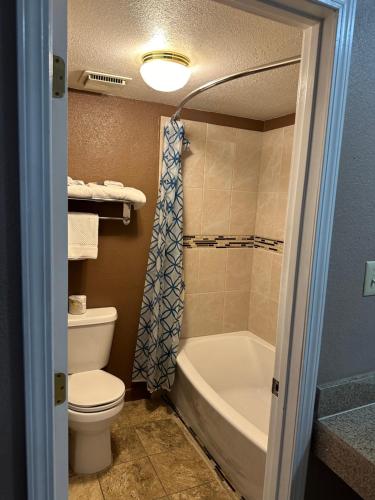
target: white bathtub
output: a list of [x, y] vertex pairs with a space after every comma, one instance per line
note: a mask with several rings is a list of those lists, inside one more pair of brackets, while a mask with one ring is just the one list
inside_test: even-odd
[[271, 400], [271, 386], [274, 363], [274, 347], [249, 332], [245, 331], [226, 334], [221, 334], [182, 340], [177, 362], [176, 379], [170, 397], [186, 423], [191, 427], [220, 466], [225, 475], [239, 493], [249, 500], [261, 500], [262, 495]]

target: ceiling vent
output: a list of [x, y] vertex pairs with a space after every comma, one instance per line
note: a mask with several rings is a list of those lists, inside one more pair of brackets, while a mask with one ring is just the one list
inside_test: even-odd
[[122, 76], [103, 73], [86, 70], [81, 74], [80, 82], [86, 90], [107, 93], [113, 93], [114, 91], [123, 89], [126, 86], [127, 82], [132, 80], [132, 78]]

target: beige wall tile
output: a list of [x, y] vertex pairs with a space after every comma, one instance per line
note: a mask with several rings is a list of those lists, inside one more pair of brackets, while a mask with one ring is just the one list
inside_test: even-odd
[[239, 235], [253, 234], [254, 233], [257, 204], [257, 195], [258, 194], [246, 191], [232, 191], [230, 213], [230, 229], [229, 227], [230, 234]]
[[233, 332], [247, 330], [248, 325], [249, 303], [249, 292], [233, 291], [231, 292], [225, 292], [224, 307], [223, 332]]
[[278, 197], [278, 193], [266, 192], [258, 193], [255, 232], [256, 235], [265, 237], [274, 238], [275, 230], [274, 232], [275, 224], [275, 215], [277, 207]]
[[285, 237], [286, 213], [287, 209], [288, 193], [278, 193], [277, 196], [276, 210], [275, 211], [273, 229], [272, 233], [274, 238], [284, 241]]
[[236, 129], [236, 142], [237, 146], [243, 146], [247, 148], [252, 151], [256, 150], [261, 152], [262, 146], [264, 133], [256, 131], [241, 129]]
[[183, 251], [184, 263], [184, 273], [185, 289], [186, 293], [191, 293], [198, 292], [198, 286], [199, 256], [199, 248], [187, 248], [185, 247]]
[[[191, 142], [191, 153], [184, 160], [183, 167], [185, 203], [184, 210], [184, 233], [213, 235], [222, 234], [256, 234], [260, 236], [284, 240], [286, 208], [287, 204], [294, 126], [262, 133], [186, 121], [186, 133]], [[282, 255], [261, 249], [228, 249], [224, 250], [201, 248], [184, 250], [186, 294], [183, 328], [183, 336], [200, 336], [242, 330], [248, 328], [266, 340], [275, 343], [282, 260]]]
[[252, 265], [253, 249], [249, 248], [242, 248], [238, 249], [229, 249], [228, 251], [226, 275], [225, 290], [228, 291], [249, 291], [251, 283], [251, 271]]
[[250, 131], [237, 129], [237, 134], [236, 155], [233, 173], [233, 181], [232, 185], [234, 190], [245, 190], [255, 192], [258, 190], [259, 173], [261, 157], [262, 136], [261, 132]]
[[212, 292], [223, 291], [225, 287], [225, 280], [227, 261], [227, 256], [228, 252], [226, 249], [206, 248], [199, 248], [199, 264], [198, 287], [198, 292]]
[[236, 142], [236, 136], [237, 132], [236, 131], [237, 129], [232, 127], [220, 126], [211, 124], [207, 124], [207, 140], [212, 140], [221, 141], [228, 142], [226, 141], [232, 142]]
[[184, 188], [184, 234], [187, 235], [201, 234], [202, 226], [202, 216], [203, 194], [203, 190], [200, 188]]
[[284, 136], [282, 157], [282, 161], [280, 174], [279, 187], [279, 192], [288, 192], [289, 186], [289, 182], [291, 166], [291, 160], [293, 144], [294, 129], [294, 125], [284, 128]]
[[270, 291], [269, 295], [271, 299], [277, 302], [279, 301], [280, 286], [281, 278], [281, 274], [283, 258], [282, 254], [275, 253], [272, 256], [271, 278], [270, 283]]
[[276, 341], [277, 319], [278, 303], [261, 294], [251, 292], [250, 296], [249, 327], [250, 331], [261, 337], [265, 340], [275, 345]]
[[230, 191], [222, 190], [205, 190], [203, 194], [203, 207], [202, 230], [202, 234], [211, 235], [215, 235], [228, 234], [229, 228], [230, 202]]
[[257, 248], [253, 250], [253, 259], [251, 279], [251, 291], [262, 294], [267, 296], [270, 294], [271, 282], [271, 277], [272, 261], [273, 255], [270, 251]]
[[264, 133], [263, 139], [261, 161], [259, 184], [259, 192], [273, 192], [278, 191], [282, 158], [282, 153], [284, 133], [284, 129], [280, 128]]
[[184, 120], [185, 128], [185, 134], [190, 142], [190, 148], [195, 144], [199, 145], [199, 146], [204, 148], [207, 137], [207, 125], [206, 123], [189, 120]]
[[204, 175], [205, 153], [205, 148], [198, 149], [197, 145], [193, 145], [190, 150], [183, 153], [182, 173], [183, 175], [183, 187], [186, 188], [190, 187], [197, 188], [202, 188], [203, 186]]
[[233, 168], [235, 163], [235, 143], [231, 142], [208, 140], [206, 150], [205, 174], [204, 181], [204, 189], [231, 189], [232, 183]]
[[224, 292], [214, 292], [212, 293], [186, 294], [185, 299], [182, 333], [182, 337], [191, 337], [215, 334], [222, 333], [223, 324]]

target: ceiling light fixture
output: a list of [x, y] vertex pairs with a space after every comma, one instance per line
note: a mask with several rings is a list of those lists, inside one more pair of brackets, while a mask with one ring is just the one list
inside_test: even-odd
[[143, 55], [142, 60], [142, 64], [140, 71], [142, 77], [146, 84], [157, 91], [170, 92], [183, 88], [187, 83], [191, 75], [190, 62], [189, 58], [181, 54], [171, 51], [152, 51]]

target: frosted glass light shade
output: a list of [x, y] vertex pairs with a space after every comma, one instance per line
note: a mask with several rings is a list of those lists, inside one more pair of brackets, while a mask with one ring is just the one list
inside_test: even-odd
[[144, 62], [141, 67], [140, 70], [141, 75], [146, 84], [157, 91], [170, 92], [183, 88], [187, 83], [191, 74], [190, 68], [182, 63], [171, 60], [163, 59], [152, 59]]

